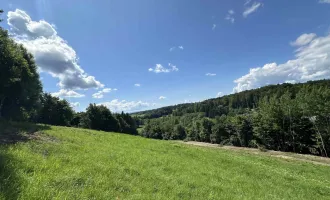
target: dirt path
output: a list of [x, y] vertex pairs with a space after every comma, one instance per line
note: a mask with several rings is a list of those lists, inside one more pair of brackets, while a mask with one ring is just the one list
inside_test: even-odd
[[265, 152], [263, 152], [258, 149], [241, 147], [227, 146], [220, 146], [217, 144], [206, 143], [200, 142], [191, 141], [185, 142], [181, 141], [179, 142], [184, 144], [191, 145], [192, 145], [204, 147], [218, 148], [236, 151], [243, 151], [249, 153], [262, 155], [266, 155], [283, 159], [300, 161], [307, 162], [315, 164], [320, 165], [330, 166], [330, 158], [321, 157], [317, 156], [301, 154], [297, 154], [293, 153], [276, 151], [269, 150]]

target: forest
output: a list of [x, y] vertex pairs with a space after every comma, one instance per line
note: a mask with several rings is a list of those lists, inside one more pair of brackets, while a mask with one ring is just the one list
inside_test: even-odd
[[140, 134], [145, 137], [168, 140], [188, 140], [214, 143], [222, 145], [230, 145], [244, 147], [258, 148], [264, 150], [273, 150], [318, 155], [328, 157], [330, 150], [330, 80], [320, 80], [318, 81], [310, 81], [306, 83], [292, 84], [287, 83], [267, 86], [257, 89], [242, 92], [200, 102], [166, 107], [142, 112], [133, 113], [134, 117], [138, 119], [137, 122], [144, 126]]

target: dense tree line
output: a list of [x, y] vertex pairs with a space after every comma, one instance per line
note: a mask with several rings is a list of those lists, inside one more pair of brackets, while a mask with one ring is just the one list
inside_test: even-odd
[[297, 84], [283, 83], [285, 84], [271, 85], [267, 86], [256, 89], [244, 91], [239, 93], [232, 94], [217, 98], [205, 100], [205, 101], [194, 103], [181, 104], [173, 106], [169, 106], [152, 110], [145, 111], [133, 113], [134, 116], [137, 116], [141, 119], [151, 119], [169, 115], [180, 116], [184, 115], [187, 113], [192, 113], [205, 112], [206, 117], [215, 118], [216, 116], [227, 115], [243, 114], [247, 108], [250, 109], [257, 108], [259, 101], [265, 97], [272, 96], [280, 97], [286, 92], [288, 92], [294, 96], [299, 92], [302, 86], [306, 84], [315, 86], [320, 87], [330, 87], [330, 81], [326, 80], [320, 80], [318, 81], [310, 81], [306, 83]]
[[125, 133], [136, 135], [137, 133], [137, 128], [136, 121], [128, 114], [123, 112], [120, 114], [117, 113], [113, 114], [106, 106], [100, 105], [90, 104], [86, 110], [86, 112], [80, 112], [75, 114], [71, 121], [71, 125], [77, 127], [83, 128], [87, 128], [97, 130], [109, 131]]
[[26, 120], [36, 115], [36, 109], [41, 97], [42, 85], [39, 79], [39, 75], [37, 72], [37, 67], [31, 54], [21, 45], [16, 43], [8, 37], [8, 32], [0, 27], [0, 98], [0, 117], [18, 120]]
[[[98, 130], [111, 131], [133, 134], [137, 134], [136, 127], [136, 121], [129, 115], [124, 113], [118, 114], [113, 114], [107, 107], [90, 104], [85, 112], [75, 113], [68, 101], [53, 96], [50, 94], [42, 92], [42, 86], [33, 56], [20, 44], [15, 43], [9, 36], [7, 31], [0, 27], [0, 119], [20, 121], [28, 121], [54, 125], [69, 126], [73, 126]], [[3, 10], [0, 10], [0, 14], [2, 14]]]
[[[330, 149], [330, 80], [323, 80], [321, 81], [314, 81], [302, 84], [286, 84], [274, 86], [269, 86], [258, 89], [235, 94], [194, 104], [172, 106], [171, 114], [166, 115], [156, 118], [150, 118], [154, 113], [162, 109], [152, 110], [150, 116], [148, 111], [137, 113], [141, 120], [143, 120], [145, 125], [141, 133], [142, 136], [160, 139], [182, 139], [246, 147], [255, 147], [274, 150], [313, 154], [317, 155], [328, 156]], [[196, 107], [198, 112], [193, 112]]]

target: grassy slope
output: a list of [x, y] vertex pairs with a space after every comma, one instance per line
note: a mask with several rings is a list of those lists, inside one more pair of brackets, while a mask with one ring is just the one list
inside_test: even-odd
[[301, 162], [268, 157], [264, 155], [255, 155], [227, 150], [190, 146], [174, 142], [154, 140], [127, 135], [71, 128], [57, 127], [51, 127], [35, 135], [33, 140], [18, 143], [14, 145], [0, 145], [0, 199], [110, 199], [252, 199], [326, 199], [330, 197], [330, 167], [322, 166]]

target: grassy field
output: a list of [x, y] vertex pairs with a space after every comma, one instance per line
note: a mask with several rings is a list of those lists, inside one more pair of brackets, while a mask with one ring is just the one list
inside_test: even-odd
[[[35, 126], [23, 125], [19, 128], [5, 127], [2, 123], [0, 137], [0, 199], [162, 199], [285, 199], [330, 199], [330, 167], [300, 161], [288, 160], [261, 155], [253, 155], [247, 153], [213, 148], [190, 146], [176, 142], [153, 140], [135, 136], [72, 128], [48, 126]], [[8, 135], [18, 131], [22, 132], [20, 136]], [[15, 144], [11, 144], [16, 141], [21, 141]]]

